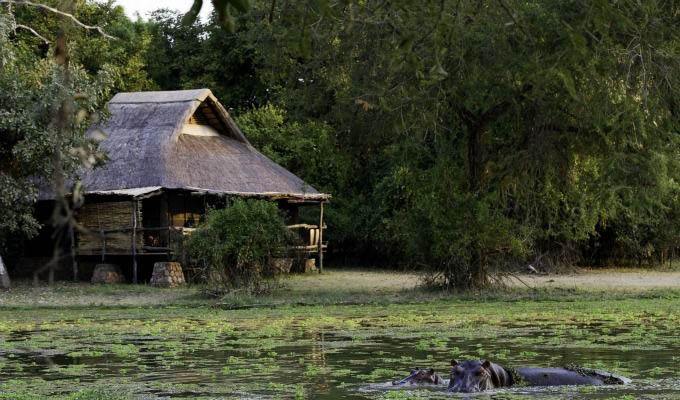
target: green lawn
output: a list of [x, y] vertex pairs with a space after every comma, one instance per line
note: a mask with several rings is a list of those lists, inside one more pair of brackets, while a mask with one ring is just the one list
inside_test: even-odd
[[449, 299], [559, 300], [575, 298], [612, 299], [660, 296], [680, 290], [680, 272], [664, 272], [633, 269], [591, 270], [576, 274], [554, 275], [524, 275], [508, 278], [506, 287], [499, 287], [464, 293], [451, 293], [429, 290], [420, 286], [421, 282], [418, 274], [388, 271], [357, 269], [326, 269], [323, 274], [292, 275], [283, 278], [270, 294], [255, 296], [237, 290], [220, 298], [214, 298], [205, 294], [207, 287], [196, 285], [172, 289], [157, 288], [147, 285], [94, 285], [87, 283], [60, 282], [52, 286], [33, 287], [29, 282], [15, 282], [15, 287], [0, 296], [0, 308], [65, 308], [118, 307], [122, 308], [179, 306], [192, 307], [212, 306], [233, 307], [252, 305], [275, 306], [287, 305], [344, 304], [386, 304], [424, 302]]

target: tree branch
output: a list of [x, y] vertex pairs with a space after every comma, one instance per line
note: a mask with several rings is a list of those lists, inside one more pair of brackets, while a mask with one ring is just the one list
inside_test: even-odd
[[272, 0], [271, 5], [269, 16], [269, 22], [270, 24], [273, 23], [274, 13], [275, 12], [276, 0]]
[[25, 25], [20, 24], [16, 24], [15, 27], [24, 29], [30, 32], [35, 36], [44, 42], [44, 43], [48, 44], [52, 43], [50, 41], [41, 35], [32, 28]]
[[103, 36], [109, 39], [116, 40], [118, 39], [110, 35], [105, 32], [102, 28], [98, 26], [94, 26], [86, 25], [71, 14], [62, 11], [52, 7], [43, 4], [30, 1], [1, 0], [0, 0], [0, 4], [19, 5], [30, 6], [44, 9], [56, 14], [61, 15], [70, 19], [77, 25], [85, 29], [90, 30], [94, 30]]
[[527, 39], [531, 39], [531, 37], [521, 24], [519, 22], [507, 5], [505, 4], [503, 0], [498, 0], [499, 5], [501, 6], [508, 16], [512, 19], [514, 23], [522, 32], [526, 37]]

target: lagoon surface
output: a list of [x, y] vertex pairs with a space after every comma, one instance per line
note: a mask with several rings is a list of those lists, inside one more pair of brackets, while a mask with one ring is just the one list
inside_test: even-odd
[[573, 364], [608, 370], [633, 379], [632, 385], [595, 387], [512, 388], [477, 394], [475, 398], [663, 399], [680, 397], [680, 373], [676, 367], [680, 360], [680, 298], [639, 298], [635, 299], [568, 301], [439, 301], [418, 304], [396, 305], [289, 307], [232, 311], [208, 308], [140, 308], [0, 310], [0, 398], [41, 398], [50, 396], [74, 399], [110, 398], [345, 399], [461, 398], [459, 394], [447, 394], [444, 387], [428, 390], [395, 388], [387, 383], [406, 375], [412, 366], [433, 367], [447, 378], [451, 359], [488, 359], [506, 366], [563, 366]]

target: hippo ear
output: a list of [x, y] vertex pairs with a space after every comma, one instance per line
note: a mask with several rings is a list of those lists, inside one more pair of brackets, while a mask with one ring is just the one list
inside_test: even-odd
[[456, 366], [458, 363], [459, 362], [454, 359], [452, 359], [451, 362], [451, 366]]
[[486, 359], [482, 365], [482, 367], [486, 369], [490, 369], [491, 367], [491, 362], [487, 360]]

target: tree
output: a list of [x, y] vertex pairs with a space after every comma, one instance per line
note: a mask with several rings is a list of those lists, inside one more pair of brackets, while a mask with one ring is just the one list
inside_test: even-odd
[[[57, 199], [53, 222], [63, 237], [74, 229], [71, 204], [65, 197], [67, 180], [79, 166], [92, 167], [98, 160], [94, 138], [85, 138], [84, 133], [91, 123], [100, 117], [99, 110], [103, 99], [108, 96], [112, 81], [110, 74], [104, 68], [93, 79], [79, 66], [70, 64], [65, 30], [61, 31], [54, 42], [55, 58], [43, 59], [29, 47], [11, 39], [17, 26], [12, 9], [9, 14], [0, 14], [0, 119], [0, 183], [4, 187], [0, 196], [0, 239], [4, 242], [11, 235], [34, 235], [39, 227], [32, 214], [32, 207], [36, 200], [39, 185], [53, 184]], [[47, 10], [73, 21], [73, 16], [69, 13], [47, 7]], [[78, 202], [76, 186], [73, 190], [72, 202]], [[55, 261], [61, 256], [55, 251]]]
[[674, 163], [676, 159], [678, 64], [677, 6], [666, 2], [585, 2], [577, 0], [556, 3], [503, 1], [442, 1], [428, 5], [404, 1], [382, 2], [298, 2], [294, 4], [256, 3], [247, 18], [274, 21], [258, 25], [260, 53], [266, 55], [262, 64], [281, 84], [277, 100], [286, 107], [290, 118], [315, 118], [328, 122], [338, 133], [340, 147], [353, 161], [345, 196], [371, 204], [363, 215], [359, 206], [351, 210], [364, 229], [358, 229], [384, 254], [402, 254], [412, 264], [426, 264], [446, 287], [474, 287], [488, 284], [490, 267], [521, 263], [547, 252], [555, 257], [573, 249], [577, 254], [602, 228], [619, 221], [636, 226], [652, 217], [654, 228], [678, 236], [662, 226], [677, 194]]
[[[233, 32], [235, 29], [235, 23], [231, 13], [231, 9], [234, 9], [240, 12], [247, 12], [250, 6], [250, 0], [211, 0], [217, 15], [218, 20], [223, 29]], [[200, 12], [203, 4], [203, 0], [194, 0], [191, 8], [183, 18], [183, 23], [186, 25], [190, 25], [194, 23]]]
[[[111, 92], [148, 90], [154, 87], [147, 73], [145, 61], [151, 38], [148, 24], [140, 20], [132, 21], [125, 15], [122, 7], [114, 5], [113, 1], [99, 2], [81, 0], [72, 1], [73, 17], [87, 26], [104, 28], [106, 35], [91, 33], [93, 29], [71, 29], [68, 33], [68, 39], [70, 62], [80, 66], [90, 75], [95, 76], [100, 70], [108, 70], [115, 82]], [[38, 7], [16, 5], [13, 11], [16, 20], [38, 32], [43, 39], [38, 38], [25, 30], [18, 30], [16, 41], [38, 56], [43, 56], [46, 50], [44, 40], [51, 42], [58, 36], [64, 25], [63, 15]], [[48, 5], [57, 5], [61, 3], [53, 0], [43, 2]]]
[[183, 24], [181, 15], [161, 8], [153, 13], [150, 24], [151, 41], [146, 60], [150, 76], [157, 85], [166, 90], [190, 89], [200, 87], [209, 87], [220, 100], [236, 113], [247, 109], [266, 105], [274, 91], [276, 83], [267, 80], [265, 75], [260, 73], [261, 56], [254, 45], [248, 24], [239, 24], [239, 30], [232, 33], [224, 32], [213, 18], [206, 24], [197, 22], [189, 25]]
[[[183, 25], [179, 16], [162, 10], [148, 24], [127, 21], [117, 8], [84, 2], [74, 13], [88, 22], [119, 30], [130, 41], [124, 45], [93, 35], [73, 35], [73, 60], [83, 64], [90, 75], [107, 71], [118, 78], [115, 89], [159, 87], [165, 90], [209, 86], [227, 104], [258, 148], [314, 185], [334, 193], [329, 221], [334, 244], [367, 260], [416, 266], [429, 272], [430, 282], [452, 288], [487, 286], [494, 271], [537, 261], [545, 268], [580, 259], [596, 263], [664, 260], [680, 239], [674, 220], [678, 214], [677, 155], [679, 66], [678, 9], [674, 2], [648, 1], [571, 0], [554, 3], [515, 0], [465, 1], [442, 0], [425, 4], [404, 0], [384, 2], [311, 0], [295, 2], [245, 1], [214, 1], [218, 14], [206, 24], [191, 22], [203, 2], [198, 0]], [[59, 37], [59, 23], [35, 24], [42, 19], [32, 10], [32, 25]], [[14, 50], [35, 49], [39, 38], [23, 28], [19, 42], [32, 44]]]

